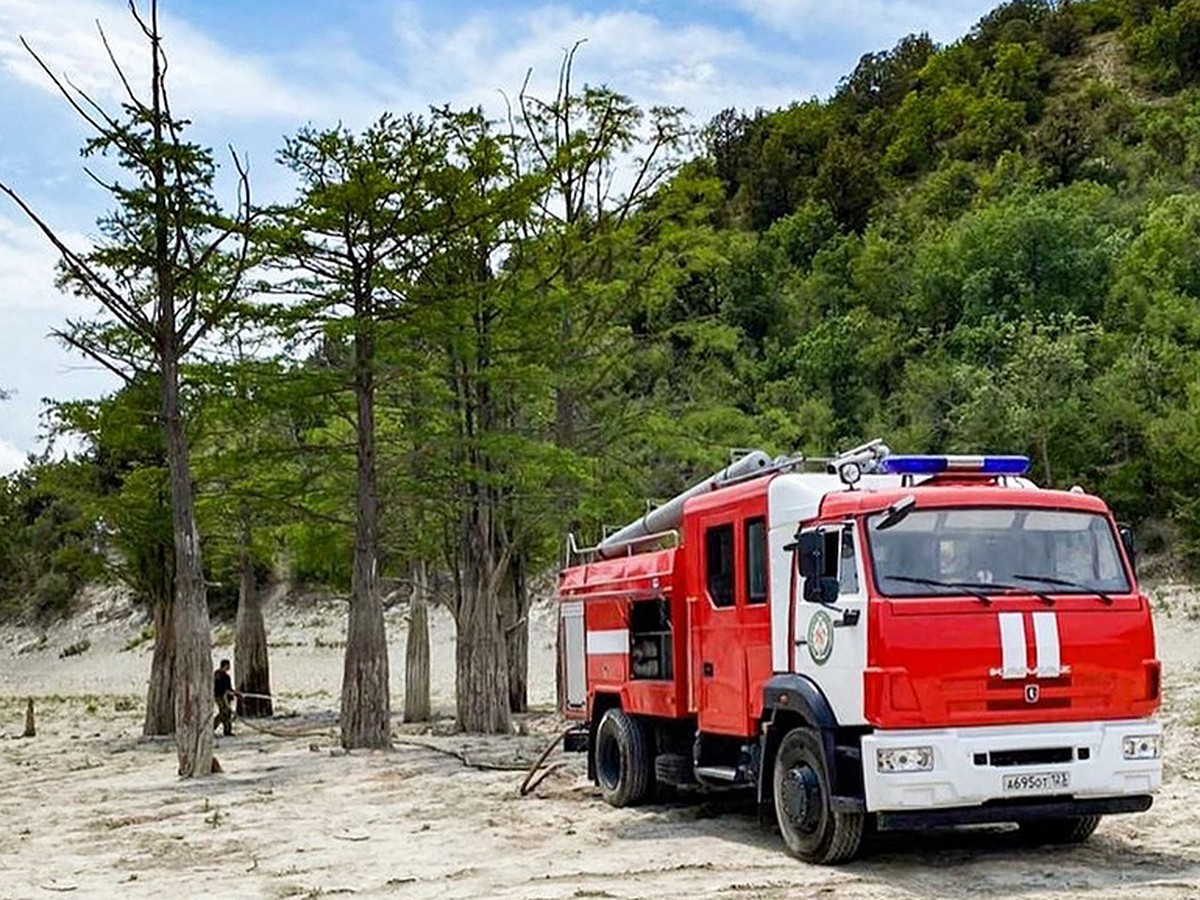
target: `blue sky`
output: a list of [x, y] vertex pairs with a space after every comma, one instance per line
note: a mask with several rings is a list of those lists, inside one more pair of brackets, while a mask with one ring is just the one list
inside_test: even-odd
[[[384, 111], [421, 111], [431, 104], [479, 105], [498, 116], [531, 68], [534, 92], [550, 93], [564, 49], [584, 39], [576, 60], [575, 83], [604, 83], [643, 104], [683, 105], [701, 123], [725, 107], [772, 109], [814, 96], [827, 96], [863, 54], [888, 48], [907, 33], [926, 31], [939, 43], [955, 41], [995, 4], [994, 0], [600, 0], [591, 2], [440, 0], [159, 0], [175, 110], [195, 120], [194, 137], [217, 148], [232, 144], [250, 159], [254, 196], [261, 201], [287, 198], [292, 186], [272, 158], [283, 137], [306, 123], [363, 126]], [[17, 189], [61, 232], [85, 243], [108, 202], [82, 173], [77, 149], [87, 134], [18, 43], [22, 35], [59, 71], [109, 105], [119, 99], [96, 29], [97, 19], [135, 80], [145, 57], [122, 0], [0, 0], [0, 179]], [[88, 314], [83, 301], [60, 295], [53, 286], [54, 255], [5, 197], [0, 200], [0, 388], [13, 394], [0, 404], [0, 472], [9, 471], [38, 446], [41, 399], [97, 396], [115, 385], [85, 360], [62, 349], [46, 335], [68, 317]]]

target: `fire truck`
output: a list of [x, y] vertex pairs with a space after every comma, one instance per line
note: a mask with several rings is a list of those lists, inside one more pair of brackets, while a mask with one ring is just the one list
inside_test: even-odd
[[1015, 456], [918, 456], [894, 454], [879, 440], [819, 463], [752, 452], [590, 548], [580, 548], [572, 535], [558, 585], [561, 710], [578, 724], [566, 737], [567, 748], [588, 752], [588, 772], [609, 804], [624, 806], [653, 801], [662, 785], [753, 788], [762, 817], [775, 820], [789, 853], [811, 863], [836, 863], [854, 858], [867, 831], [1011, 821], [1033, 842], [1070, 843], [1086, 840], [1104, 815], [1147, 810], [1161, 781], [1160, 671], [1148, 598], [1137, 586], [1133, 537], [1099, 498], [1081, 490], [1040, 489], [1025, 477], [1029, 459]]

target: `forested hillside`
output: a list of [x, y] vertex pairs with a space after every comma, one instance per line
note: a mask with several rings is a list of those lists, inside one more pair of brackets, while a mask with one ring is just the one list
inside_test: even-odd
[[[199, 347], [183, 376], [211, 606], [231, 610], [240, 579], [283, 566], [294, 578], [343, 590], [352, 582], [357, 431], [365, 378], [371, 378], [384, 586], [408, 581], [416, 566], [443, 573], [459, 606], [480, 589], [503, 591], [510, 623], [521, 621], [531, 578], [556, 564], [568, 529], [593, 536], [724, 464], [731, 446], [820, 455], [878, 436], [901, 450], [1028, 452], [1039, 483], [1098, 491], [1139, 528], [1147, 548], [1200, 558], [1200, 0], [1017, 0], [999, 7], [954, 45], [938, 46], [919, 34], [863, 59], [831, 95], [772, 111], [727, 111], [692, 133], [678, 110], [640, 110], [614, 86], [543, 98], [522, 95], [516, 130], [451, 110], [383, 119], [363, 135], [319, 127], [290, 138], [279, 157], [298, 183], [292, 205], [260, 211], [252, 236], [258, 277], [217, 341]], [[77, 458], [33, 465], [3, 481], [0, 493], [0, 614], [58, 615], [81, 584], [106, 572], [127, 581], [149, 605], [169, 594], [172, 534], [155, 382], [132, 367], [126, 387], [110, 397], [56, 406], [50, 428], [83, 441]]]

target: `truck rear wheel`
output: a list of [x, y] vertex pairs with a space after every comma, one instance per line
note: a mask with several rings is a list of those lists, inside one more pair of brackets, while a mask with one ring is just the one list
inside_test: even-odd
[[773, 799], [778, 823], [788, 852], [807, 863], [828, 864], [847, 861], [857, 855], [862, 839], [866, 814], [856, 811], [840, 811], [833, 808], [827, 762], [821, 737], [810, 728], [796, 728], [784, 736], [776, 756], [773, 769]]
[[1095, 831], [1101, 818], [1098, 814], [1093, 816], [1058, 818], [1024, 822], [1019, 824], [1020, 833], [1023, 839], [1033, 844], [1070, 844], [1083, 842]]
[[628, 715], [618, 708], [610, 708], [603, 715], [597, 728], [594, 752], [595, 771], [602, 795], [609, 804], [618, 807], [637, 805], [648, 799], [652, 794], [655, 786], [654, 767], [650, 737], [642, 720]]

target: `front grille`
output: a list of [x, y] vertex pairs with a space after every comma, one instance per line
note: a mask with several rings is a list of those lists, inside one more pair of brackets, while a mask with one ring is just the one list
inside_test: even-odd
[[1007, 767], [1071, 762], [1073, 758], [1073, 751], [1071, 747], [1057, 747], [1053, 748], [1044, 748], [1000, 751], [994, 751], [988, 754], [988, 764], [994, 767]]

